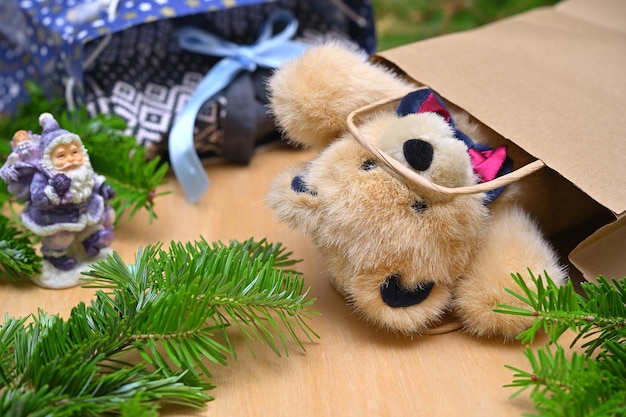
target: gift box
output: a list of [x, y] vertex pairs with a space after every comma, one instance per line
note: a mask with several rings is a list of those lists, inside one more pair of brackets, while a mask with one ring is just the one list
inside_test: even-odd
[[[443, 36], [385, 51], [373, 58], [435, 90], [448, 101], [464, 109], [477, 119], [537, 158], [538, 163], [559, 173], [564, 181], [573, 183], [585, 198], [591, 198], [606, 215], [570, 231], [571, 242], [567, 242], [572, 275], [579, 271], [587, 280], [594, 280], [599, 276], [620, 279], [626, 277], [626, 144], [622, 130], [626, 100], [626, 3], [618, 0], [568, 0], [551, 7], [541, 8], [470, 31]], [[564, 206], [555, 200], [550, 203], [562, 213], [577, 208]]]

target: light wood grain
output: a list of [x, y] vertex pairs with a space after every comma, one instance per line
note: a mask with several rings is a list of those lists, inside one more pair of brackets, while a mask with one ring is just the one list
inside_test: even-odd
[[[158, 219], [149, 225], [145, 213], [138, 213], [131, 222], [123, 221], [116, 231], [116, 238], [112, 247], [130, 264], [139, 246], [160, 242], [197, 240], [202, 236], [208, 241], [267, 237], [272, 242], [280, 241], [298, 258], [303, 260], [299, 267], [311, 289], [311, 296], [317, 298], [314, 309], [322, 314], [310, 323], [321, 338], [313, 343], [306, 343], [306, 353], [293, 346], [288, 357], [276, 357], [268, 347], [254, 346], [255, 358], [238, 335], [233, 335], [239, 357], [230, 360], [227, 367], [213, 366], [213, 383], [218, 387], [210, 393], [217, 398], [203, 410], [168, 409], [165, 415], [232, 416], [477, 416], [518, 416], [533, 409], [527, 396], [509, 399], [514, 390], [502, 386], [512, 381], [512, 372], [503, 367], [507, 364], [528, 369], [521, 344], [476, 339], [458, 331], [442, 335], [408, 338], [370, 328], [356, 316], [329, 284], [322, 260], [307, 238], [277, 222], [265, 204], [265, 195], [274, 176], [288, 166], [312, 158], [313, 152], [279, 148], [258, 153], [247, 167], [218, 164], [206, 166], [211, 182], [209, 192], [194, 205], [187, 203], [174, 179], [159, 190], [173, 192], [156, 200]], [[56, 290], [41, 289], [29, 283], [13, 284], [0, 284], [0, 312], [19, 317], [41, 309], [66, 316], [77, 302], [90, 300], [94, 290], [79, 288]]]

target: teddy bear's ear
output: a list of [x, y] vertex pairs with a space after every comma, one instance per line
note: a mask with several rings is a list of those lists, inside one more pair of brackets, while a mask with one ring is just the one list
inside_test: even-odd
[[396, 113], [400, 116], [404, 116], [410, 114], [429, 112], [435, 113], [441, 116], [448, 123], [454, 128], [454, 124], [450, 113], [440, 97], [428, 88], [423, 88], [407, 94], [401, 101], [396, 109]]
[[268, 81], [269, 101], [269, 108], [279, 128], [288, 140], [306, 147], [324, 147], [336, 139], [347, 130], [346, 119], [349, 113], [363, 106], [387, 97], [404, 95], [415, 89], [415, 85], [402, 79], [383, 66], [367, 61], [367, 55], [343, 44], [327, 43], [311, 47], [300, 57], [286, 63], [273, 73]]
[[[507, 157], [507, 151], [505, 145], [494, 148], [475, 142], [463, 131], [456, 127], [451, 114], [441, 98], [430, 88], [422, 88], [409, 93], [403, 97], [396, 109], [396, 114], [402, 118], [411, 114], [432, 113], [439, 115], [452, 129], [455, 138], [464, 143], [467, 148], [475, 175], [483, 182], [492, 180], [497, 177], [512, 172], [513, 161]], [[492, 202], [503, 190], [503, 186], [486, 192], [486, 204]], [[415, 168], [410, 159], [406, 158], [410, 165]]]

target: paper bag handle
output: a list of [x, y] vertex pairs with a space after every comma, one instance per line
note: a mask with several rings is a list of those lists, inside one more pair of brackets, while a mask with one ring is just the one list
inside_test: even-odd
[[387, 166], [401, 175], [411, 182], [427, 190], [445, 195], [460, 195], [475, 194], [490, 191], [504, 186], [517, 181], [537, 171], [546, 165], [540, 160], [536, 160], [512, 172], [494, 179], [490, 181], [463, 187], [451, 188], [435, 184], [407, 167], [391, 156], [378, 148], [373, 144], [362, 136], [354, 121], [355, 118], [372, 112], [386, 105], [401, 101], [402, 97], [393, 97], [383, 99], [362, 107], [354, 111], [349, 114], [346, 121], [351, 134], [357, 141]]

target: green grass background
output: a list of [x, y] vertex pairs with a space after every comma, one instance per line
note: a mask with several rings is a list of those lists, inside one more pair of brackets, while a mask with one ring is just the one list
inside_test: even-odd
[[559, 0], [372, 0], [375, 13], [377, 36], [377, 50], [383, 50], [439, 35], [469, 29], [537, 7], [556, 4]]

